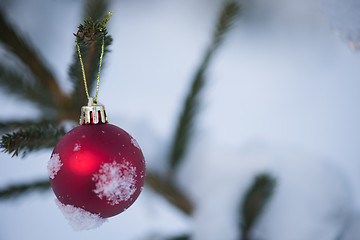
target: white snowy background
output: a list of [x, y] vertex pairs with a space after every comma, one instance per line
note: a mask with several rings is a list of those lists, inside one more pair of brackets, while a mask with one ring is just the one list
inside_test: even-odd
[[[230, 33], [211, 64], [194, 142], [192, 148], [180, 170], [177, 177], [181, 186], [197, 205], [193, 218], [189, 218], [147, 188], [132, 207], [95, 230], [75, 232], [69, 226], [54, 202], [53, 192], [30, 194], [14, 200], [0, 202], [0, 240], [38, 239], [126, 239], [133, 240], [158, 239], [184, 233], [193, 233], [193, 240], [238, 240], [237, 209], [243, 195], [256, 173], [267, 171], [277, 177], [277, 186], [273, 197], [253, 232], [256, 239], [273, 240], [330, 240], [334, 239], [353, 240], [360, 238], [360, 55], [349, 46], [358, 47], [360, 0], [244, 0], [243, 14]], [[194, 72], [209, 41], [222, 1], [218, 0], [177, 1], [155, 0], [143, 1], [114, 1], [111, 9], [114, 13], [109, 24], [109, 30], [114, 39], [101, 80], [99, 99], [106, 106], [110, 121], [131, 133], [138, 141], [143, 150], [149, 169], [164, 170], [163, 157], [167, 150], [182, 103]], [[35, 44], [61, 81], [62, 88], [68, 92], [72, 87], [66, 78], [74, 48], [74, 38], [72, 34], [81, 20], [82, 1], [2, 0], [0, 6], [6, 10], [8, 16]], [[42, 179], [47, 176], [46, 167], [51, 150], [34, 153], [23, 159], [0, 154], [0, 188], [16, 183]], [[35, 106], [20, 100], [0, 90], [1, 120], [35, 118], [40, 115]], [[0, 51], [1, 57], [9, 57], [4, 51]]]

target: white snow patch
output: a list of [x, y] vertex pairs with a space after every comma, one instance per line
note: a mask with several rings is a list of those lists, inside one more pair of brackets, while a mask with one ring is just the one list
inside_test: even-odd
[[96, 214], [91, 213], [83, 209], [75, 207], [71, 205], [66, 205], [62, 203], [57, 199], [55, 199], [55, 201], [57, 205], [73, 229], [73, 230], [77, 231], [93, 229], [98, 227], [102, 225], [103, 223], [107, 221], [107, 219], [103, 218]]
[[131, 138], [131, 142], [133, 145], [134, 146], [139, 149], [140, 149], [140, 147], [136, 140], [133, 138]]
[[63, 164], [60, 159], [60, 158], [59, 154], [56, 153], [52, 155], [48, 163], [47, 170], [48, 168], [48, 174], [51, 179], [54, 179], [60, 169]]
[[76, 143], [74, 147], [73, 151], [79, 151], [81, 149], [81, 145], [77, 143]]
[[128, 162], [121, 164], [114, 161], [111, 163], [106, 163], [102, 165], [98, 173], [93, 176], [92, 180], [96, 182], [94, 191], [100, 199], [106, 198], [110, 205], [118, 204], [123, 201], [127, 201], [132, 195], [136, 189], [135, 183], [136, 183], [135, 176], [136, 178], [136, 167], [130, 166], [132, 165]]

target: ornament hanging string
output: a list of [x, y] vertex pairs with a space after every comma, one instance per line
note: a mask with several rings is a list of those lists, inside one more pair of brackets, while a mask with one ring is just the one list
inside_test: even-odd
[[[88, 91], [86, 77], [85, 70], [79, 45], [78, 40], [76, 37], [76, 44], [80, 62], [83, 78], [86, 95], [88, 100], [90, 99], [89, 93]], [[97, 99], [99, 90], [99, 84], [101, 68], [104, 51], [104, 40], [105, 36], [103, 34], [102, 42], [101, 53], [100, 57], [98, 73], [97, 77], [96, 94], [94, 99], [94, 103], [97, 103]]]

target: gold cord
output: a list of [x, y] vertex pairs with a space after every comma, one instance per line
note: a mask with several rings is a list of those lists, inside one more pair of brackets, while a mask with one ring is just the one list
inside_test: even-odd
[[102, 62], [104, 51], [104, 37], [103, 35], [102, 44], [101, 54], [100, 56], [99, 67], [97, 79], [96, 94], [95, 99], [94, 97], [94, 102], [97, 103], [97, 99], [99, 90], [99, 84], [100, 74]]
[[[81, 53], [79, 43], [78, 45], [78, 40], [76, 37], [76, 42], [79, 58], [82, 72], [84, 83], [85, 90], [88, 101], [90, 98], [88, 91], [86, 78], [84, 66]], [[97, 78], [96, 95], [94, 99], [94, 103], [96, 104], [99, 90], [99, 84], [101, 68], [104, 51], [104, 40], [105, 36], [103, 36], [102, 42], [102, 46], [100, 58], [98, 74]]]

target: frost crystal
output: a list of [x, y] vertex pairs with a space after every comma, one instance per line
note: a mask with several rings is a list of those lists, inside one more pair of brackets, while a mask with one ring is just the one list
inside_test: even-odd
[[129, 162], [123, 163], [125, 164], [120, 164], [115, 161], [111, 163], [106, 163], [102, 165], [98, 173], [93, 176], [92, 180], [96, 182], [94, 191], [100, 199], [105, 198], [110, 205], [118, 204], [123, 201], [127, 201], [132, 195], [135, 192], [136, 188], [135, 184], [136, 182], [135, 178], [136, 174], [136, 167], [131, 166]]
[[79, 151], [81, 149], [81, 145], [77, 143], [76, 143], [74, 147], [73, 151]]
[[133, 145], [134, 146], [139, 149], [140, 149], [140, 147], [136, 140], [133, 138], [131, 138], [131, 142]]
[[78, 231], [83, 230], [87, 230], [99, 227], [100, 226], [105, 222], [108, 220], [104, 218], [103, 218], [96, 214], [91, 213], [83, 209], [75, 207], [71, 205], [65, 205], [62, 203], [57, 199], [55, 199], [55, 201], [58, 206], [73, 229], [73, 230]]
[[60, 159], [60, 158], [59, 154], [56, 153], [52, 155], [48, 163], [48, 167], [47, 165], [48, 170], [48, 174], [51, 179], [54, 179], [61, 167], [63, 165]]

